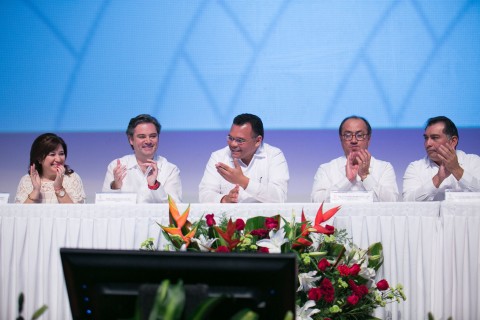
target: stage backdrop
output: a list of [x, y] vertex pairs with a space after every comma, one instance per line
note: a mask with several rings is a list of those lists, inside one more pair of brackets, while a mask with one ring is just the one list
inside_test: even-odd
[[0, 3], [0, 138], [2, 151], [0, 157], [0, 191], [14, 193], [21, 175], [26, 174], [30, 144], [38, 133], [57, 132], [69, 143], [69, 163], [82, 176], [90, 202], [100, 189], [108, 162], [131, 151], [124, 135], [128, 120], [139, 113], [149, 113], [157, 117], [163, 126], [159, 152], [181, 168], [185, 202], [197, 202], [198, 185], [210, 153], [226, 144], [225, 138], [234, 115], [245, 112], [255, 113], [263, 119], [266, 129], [265, 141], [284, 149], [290, 168], [289, 201], [308, 201], [315, 171], [319, 164], [342, 154], [336, 131], [341, 120], [348, 115], [357, 114], [366, 117], [375, 129], [370, 150], [377, 158], [393, 162], [401, 189], [401, 177], [408, 163], [423, 156], [422, 128], [427, 117], [442, 115], [450, 116], [460, 128], [460, 148], [468, 152], [479, 153], [480, 66], [480, 1], [425, 0], [407, 1], [350, 1], [282, 0], [215, 1], [211, 0], [171, 1], [61, 1], [5, 0]]

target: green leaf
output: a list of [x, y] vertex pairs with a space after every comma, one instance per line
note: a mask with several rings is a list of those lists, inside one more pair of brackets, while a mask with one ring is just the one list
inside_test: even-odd
[[383, 247], [380, 241], [369, 246], [368, 251], [369, 255], [383, 255]]
[[164, 280], [158, 288], [153, 307], [151, 312], [149, 316], [149, 320], [177, 320], [181, 319], [181, 318], [185, 303], [185, 294], [182, 281], [175, 285], [170, 284], [170, 280]]
[[383, 248], [382, 243], [378, 242], [369, 246], [368, 250], [369, 258], [368, 266], [373, 269], [377, 271], [383, 264], [384, 259], [383, 256]]
[[232, 316], [231, 320], [255, 320], [259, 319], [259, 315], [251, 310], [249, 309], [242, 309], [234, 315]]
[[32, 318], [30, 319], [34, 320], [38, 319], [41, 315], [43, 315], [48, 308], [48, 306], [46, 305], [44, 305], [36, 311], [35, 312], [32, 316]]
[[18, 310], [19, 314], [21, 314], [23, 310], [24, 299], [24, 295], [22, 291], [19, 295], [18, 300]]
[[254, 230], [259, 229], [264, 229], [265, 227], [265, 218], [267, 217], [259, 216], [255, 216], [257, 217], [250, 218], [246, 221], [245, 228], [245, 233], [249, 233]]
[[294, 315], [292, 311], [288, 311], [285, 315], [285, 316], [283, 320], [292, 320], [294, 319]]
[[328, 249], [328, 254], [332, 256], [338, 257], [340, 255], [345, 251], [345, 247], [343, 245], [336, 243], [332, 244], [331, 244]]
[[226, 300], [227, 299], [223, 296], [219, 296], [221, 297], [217, 297], [209, 298], [204, 301], [198, 306], [196, 308], [193, 313], [189, 315], [188, 319], [193, 320], [201, 320], [208, 319], [212, 311], [222, 302]]

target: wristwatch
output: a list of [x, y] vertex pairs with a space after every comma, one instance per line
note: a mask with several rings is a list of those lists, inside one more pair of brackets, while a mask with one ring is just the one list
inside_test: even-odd
[[58, 197], [63, 198], [66, 194], [65, 189], [63, 188], [59, 190], [55, 190], [55, 193]]

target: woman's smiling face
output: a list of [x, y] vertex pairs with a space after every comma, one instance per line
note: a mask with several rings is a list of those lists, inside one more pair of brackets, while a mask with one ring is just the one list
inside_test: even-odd
[[57, 172], [57, 168], [64, 165], [66, 157], [63, 147], [60, 143], [53, 151], [49, 152], [41, 162], [42, 170], [42, 176], [46, 178], [55, 178]]

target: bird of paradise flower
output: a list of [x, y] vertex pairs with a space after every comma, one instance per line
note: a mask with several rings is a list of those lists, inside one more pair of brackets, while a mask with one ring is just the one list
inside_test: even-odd
[[161, 224], [157, 223], [166, 233], [170, 235], [172, 242], [176, 242], [179, 244], [179, 248], [183, 244], [188, 247], [198, 228], [198, 223], [193, 225], [188, 221], [188, 217], [190, 210], [190, 204], [187, 208], [182, 214], [180, 214], [176, 204], [172, 198], [168, 195], [169, 211], [169, 226], [162, 226]]

